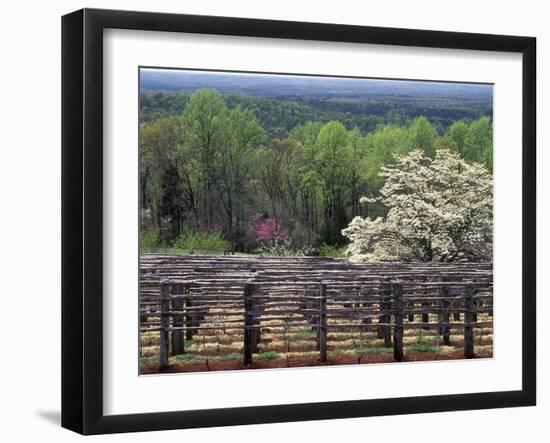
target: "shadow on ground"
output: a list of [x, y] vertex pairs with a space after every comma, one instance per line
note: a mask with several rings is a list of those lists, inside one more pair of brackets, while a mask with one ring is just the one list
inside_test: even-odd
[[61, 415], [60, 411], [56, 410], [52, 410], [48, 411], [36, 411], [36, 415], [46, 421], [52, 424], [59, 426], [61, 423]]

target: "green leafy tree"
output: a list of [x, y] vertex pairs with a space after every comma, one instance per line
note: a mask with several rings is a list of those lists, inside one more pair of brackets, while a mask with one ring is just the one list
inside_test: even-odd
[[188, 142], [197, 154], [201, 169], [201, 178], [203, 185], [204, 219], [207, 228], [214, 222], [214, 203], [215, 165], [219, 160], [219, 156], [222, 149], [222, 145], [225, 141], [224, 136], [227, 108], [223, 99], [218, 91], [211, 89], [199, 89], [190, 96], [185, 108], [184, 114], [189, 136]]
[[317, 138], [321, 129], [322, 125], [320, 122], [306, 122], [305, 124], [294, 127], [290, 134], [290, 138], [297, 141], [302, 144], [307, 158], [312, 160], [314, 156], [314, 152], [317, 141]]
[[240, 229], [244, 218], [242, 195], [246, 195], [249, 191], [248, 187], [254, 174], [258, 149], [260, 145], [265, 139], [265, 134], [252, 111], [243, 109], [238, 106], [225, 114], [225, 120], [219, 130], [222, 135], [224, 142], [218, 153], [219, 156], [215, 165], [215, 184], [223, 207], [224, 219], [224, 234], [235, 244], [241, 240], [239, 236], [243, 235]]
[[456, 147], [457, 152], [464, 157], [465, 151], [466, 139], [468, 135], [469, 130], [468, 126], [465, 122], [461, 120], [453, 123], [449, 128], [447, 133], [447, 137]]
[[347, 129], [339, 122], [331, 121], [322, 126], [318, 136], [315, 151], [315, 166], [317, 174], [322, 184], [323, 197], [324, 219], [325, 240], [333, 244], [341, 242], [341, 229], [346, 223], [346, 216], [344, 202], [349, 180], [350, 158], [349, 139]]
[[355, 127], [349, 134], [349, 192], [351, 212], [352, 217], [360, 215], [360, 208], [359, 199], [361, 191], [365, 181], [366, 171], [366, 160], [365, 158], [366, 148], [364, 139], [361, 135], [359, 128]]
[[469, 125], [467, 134], [465, 138], [464, 147], [464, 158], [468, 161], [483, 163], [483, 164], [492, 171], [493, 149], [492, 123], [488, 117], [483, 117], [478, 120], [474, 121]]
[[420, 149], [427, 155], [433, 158], [435, 154], [435, 142], [437, 135], [436, 129], [426, 117], [421, 116], [414, 119], [409, 130], [410, 138], [409, 145], [415, 149]]
[[177, 214], [177, 237], [184, 230], [198, 230], [201, 226], [199, 209], [202, 178], [200, 161], [195, 150], [186, 141], [185, 130], [186, 126], [182, 124], [183, 129], [183, 134], [182, 139], [172, 152], [170, 156], [172, 174], [176, 177], [173, 189], [174, 193], [172, 197], [175, 201], [171, 203], [172, 207], [179, 208]]
[[140, 176], [140, 202], [142, 211], [149, 207], [152, 224], [157, 227], [161, 227], [162, 205], [162, 181], [164, 176], [164, 172], [170, 163], [171, 156], [176, 146], [182, 142], [182, 123], [180, 118], [176, 117], [168, 117], [140, 125], [140, 142], [139, 146]]
[[391, 164], [394, 160], [395, 154], [403, 154], [407, 152], [409, 145], [409, 136], [407, 130], [401, 127], [393, 125], [386, 125], [378, 127], [376, 131], [366, 136], [366, 176], [368, 183], [371, 188], [378, 188], [382, 186], [383, 180], [379, 175], [381, 168], [385, 165]]
[[301, 205], [301, 213], [300, 218], [307, 244], [313, 244], [318, 239], [321, 224], [319, 215], [319, 211], [322, 207], [322, 185], [315, 166], [315, 158], [317, 143], [317, 139], [323, 123], [309, 121], [293, 128], [289, 138], [299, 143], [302, 147], [303, 164], [299, 170], [299, 189]]
[[265, 148], [262, 154], [262, 161], [258, 164], [260, 171], [260, 179], [263, 188], [269, 200], [272, 217], [277, 220], [283, 218], [288, 219], [298, 217], [299, 207], [300, 171], [303, 161], [303, 148], [301, 144], [290, 138], [281, 140], [275, 139], [270, 141]]

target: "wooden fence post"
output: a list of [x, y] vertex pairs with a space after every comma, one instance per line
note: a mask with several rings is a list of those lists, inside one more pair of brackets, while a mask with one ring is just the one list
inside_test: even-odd
[[316, 350], [320, 352], [320, 326], [319, 328], [320, 322], [320, 318], [318, 315], [314, 315], [313, 317], [312, 315], [312, 320], [311, 325], [312, 323], [312, 328], [315, 332], [315, 342]]
[[311, 330], [315, 332], [315, 349], [320, 352], [320, 319], [319, 310], [317, 309], [317, 305], [316, 298], [306, 301], [306, 308], [315, 312], [310, 316], [308, 324], [311, 328]]
[[321, 362], [326, 362], [327, 358], [327, 314], [326, 310], [327, 306], [326, 285], [323, 283], [321, 283], [319, 293], [320, 297], [319, 314], [319, 344], [320, 358]]
[[252, 352], [253, 348], [252, 343], [252, 337], [253, 315], [252, 311], [253, 307], [253, 301], [252, 297], [254, 291], [253, 284], [247, 283], [244, 289], [244, 312], [245, 316], [244, 327], [244, 331], [243, 360], [243, 364], [248, 367], [252, 362]]
[[380, 339], [384, 338], [384, 332], [383, 328], [380, 324], [385, 322], [384, 309], [384, 296], [385, 284], [381, 281], [378, 291], [378, 311], [379, 309], [378, 322], [379, 326], [377, 328], [377, 338]]
[[[414, 312], [410, 312], [409, 312], [408, 316], [408, 320], [410, 323], [414, 322]], [[408, 309], [412, 311], [414, 311], [415, 307], [415, 306], [414, 302], [409, 302], [407, 305]]]
[[441, 307], [443, 312], [441, 314], [441, 333], [443, 337], [443, 344], [449, 347], [450, 343], [450, 303], [448, 298], [449, 294], [448, 287], [444, 284], [440, 287]]
[[460, 299], [456, 300], [455, 298], [455, 300], [453, 303], [454, 311], [452, 315], [453, 317], [453, 321], [458, 322], [460, 322], [461, 318], [460, 311], [461, 313], [460, 309], [463, 308], [463, 300], [461, 303]]
[[[368, 311], [367, 312], [366, 317], [362, 319], [362, 324], [372, 324], [372, 319], [370, 310]], [[372, 296], [372, 288], [369, 287], [368, 286], [362, 295], [368, 299]], [[368, 309], [372, 307], [372, 303], [368, 302], [363, 302], [361, 305], [362, 308], [366, 308]]]
[[[428, 325], [429, 321], [429, 317], [430, 303], [425, 301], [421, 303], [421, 323], [424, 325], [420, 328], [424, 330], [429, 330], [430, 328]], [[425, 286], [422, 292], [423, 292], [424, 297], [428, 297], [428, 290]], [[428, 280], [427, 276], [424, 280], [424, 282]], [[427, 310], [428, 312], [425, 311]]]
[[[422, 310], [421, 317], [422, 326], [421, 329], [425, 330], [429, 330], [430, 328], [428, 324], [429, 322], [429, 312], [426, 312], [427, 309], [429, 311], [430, 307], [430, 303], [423, 302], [421, 305]], [[424, 290], [424, 295], [427, 296], [427, 292], [428, 291]]]
[[379, 304], [381, 313], [379, 316], [379, 323], [384, 324], [378, 328], [378, 337], [384, 339], [384, 346], [389, 348], [392, 344], [391, 337], [391, 328], [389, 324], [391, 320], [391, 285], [387, 277], [381, 285], [380, 294], [380, 300]]
[[197, 313], [193, 309], [193, 302], [191, 294], [189, 287], [186, 288], [185, 305], [186, 314], [185, 316], [186, 336], [186, 340], [193, 340], [193, 336], [197, 333], [197, 330], [193, 327], [198, 326], [197, 317], [196, 319]]
[[165, 283], [161, 283], [161, 316], [160, 339], [160, 371], [167, 369], [168, 365], [169, 349], [169, 284]]
[[421, 320], [422, 324], [423, 322], [422, 329], [427, 330], [431, 329], [430, 328], [428, 324], [429, 322], [429, 313], [424, 310], [429, 310], [430, 306], [430, 303], [423, 303], [421, 304], [422, 308]]
[[252, 341], [251, 347], [252, 345], [252, 353], [259, 353], [259, 345], [261, 341], [260, 315], [258, 311], [258, 303], [253, 302], [253, 309], [252, 324], [256, 327], [252, 329], [251, 341]]
[[394, 337], [393, 341], [394, 351], [394, 357], [395, 361], [399, 362], [403, 361], [403, 302], [402, 285], [398, 283], [393, 284], [394, 307], [395, 311], [394, 316], [395, 320], [394, 329]]
[[473, 290], [472, 286], [468, 285], [465, 287], [464, 310], [464, 356], [469, 359], [474, 357], [474, 342], [473, 325], [472, 327], [473, 319], [472, 302]]
[[[472, 322], [476, 324], [478, 320], [478, 316], [477, 309], [479, 306], [479, 300], [475, 299], [472, 304], [473, 309]], [[473, 290], [472, 294], [473, 294], [474, 298], [478, 293], [478, 287], [476, 286]], [[472, 281], [476, 282], [479, 280], [475, 277]]]
[[176, 284], [172, 286], [174, 298], [172, 300], [171, 306], [173, 313], [173, 326], [174, 328], [172, 332], [172, 355], [182, 354], [185, 352], [184, 341], [184, 336], [183, 329], [175, 329], [178, 328], [183, 328], [184, 321], [183, 308], [184, 310], [183, 295], [183, 284]]

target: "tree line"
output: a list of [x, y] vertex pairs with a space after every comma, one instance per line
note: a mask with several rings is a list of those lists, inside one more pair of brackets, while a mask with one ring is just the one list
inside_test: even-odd
[[211, 234], [223, 239], [231, 250], [253, 252], [267, 243], [284, 242], [290, 249], [317, 248], [324, 246], [339, 247], [349, 242], [342, 232], [356, 216], [385, 216], [389, 209], [381, 200], [363, 206], [359, 201], [362, 196], [375, 197], [384, 186], [383, 168], [396, 164], [395, 154], [403, 155], [417, 149], [428, 158], [435, 158], [438, 150], [445, 149], [470, 163], [479, 163], [492, 170], [492, 121], [485, 116], [475, 120], [462, 119], [452, 122], [444, 132], [423, 115], [402, 123], [381, 123], [368, 133], [356, 126], [348, 127], [338, 120], [298, 123], [283, 137], [275, 137], [265, 129], [254, 110], [228, 99], [213, 89], [201, 89], [188, 96], [180, 114], [163, 116], [140, 123], [140, 197], [142, 233], [154, 233], [154, 243], [169, 245], [192, 233]]
[[[286, 138], [293, 128], [308, 121], [326, 123], [332, 120], [340, 121], [349, 129], [356, 127], [365, 133], [374, 131], [380, 124], [392, 124], [402, 126], [409, 125], [416, 116], [422, 115], [429, 119], [439, 133], [444, 133], [453, 122], [463, 119], [470, 121], [478, 119], [483, 116], [491, 116], [492, 108], [492, 100], [485, 98], [472, 98], [421, 96], [371, 95], [359, 98], [314, 96], [302, 97], [269, 97], [226, 94], [224, 99], [228, 107], [232, 108], [238, 106], [252, 110], [269, 137]], [[179, 115], [183, 112], [191, 94], [186, 92], [145, 91], [140, 95], [140, 121], [145, 122], [164, 117]]]

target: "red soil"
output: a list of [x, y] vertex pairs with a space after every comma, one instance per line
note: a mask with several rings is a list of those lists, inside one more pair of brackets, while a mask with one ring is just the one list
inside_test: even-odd
[[[300, 367], [323, 366], [380, 363], [394, 363], [393, 354], [388, 353], [363, 356], [360, 362], [356, 356], [343, 354], [330, 356], [327, 362], [322, 363], [317, 359], [305, 357], [295, 357], [289, 358], [288, 365], [285, 358], [278, 358], [274, 360], [260, 360], [256, 359], [250, 366], [246, 367], [239, 360], [221, 361], [210, 361], [207, 367], [206, 361], [180, 362], [172, 364], [164, 371], [159, 371], [158, 364], [147, 364], [141, 366], [141, 374], [176, 373], [251, 369], [285, 368], [288, 367], [293, 368]], [[404, 359], [405, 362], [420, 361], [451, 360], [455, 360], [464, 359], [462, 350], [450, 353], [442, 354], [435, 354], [432, 352], [407, 352]], [[492, 358], [492, 353], [478, 353], [474, 358]]]

